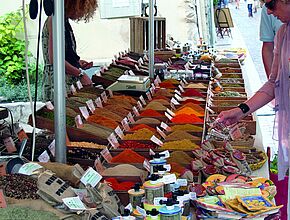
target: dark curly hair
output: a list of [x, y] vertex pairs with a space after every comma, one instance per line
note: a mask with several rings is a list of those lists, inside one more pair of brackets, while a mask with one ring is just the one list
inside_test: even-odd
[[83, 20], [86, 22], [88, 22], [90, 18], [92, 18], [98, 6], [97, 0], [65, 0], [65, 12], [66, 14], [71, 13], [76, 14], [77, 16], [76, 20], [78, 21]]

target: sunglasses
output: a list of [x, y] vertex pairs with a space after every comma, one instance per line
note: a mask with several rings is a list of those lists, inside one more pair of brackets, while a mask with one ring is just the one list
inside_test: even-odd
[[265, 5], [265, 7], [268, 7], [266, 8], [273, 11], [275, 9], [276, 1], [277, 0], [271, 0], [270, 2], [266, 2]]

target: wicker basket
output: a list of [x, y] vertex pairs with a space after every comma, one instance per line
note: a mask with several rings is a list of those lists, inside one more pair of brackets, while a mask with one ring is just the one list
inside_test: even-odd
[[260, 162], [252, 164], [249, 164], [250, 167], [252, 171], [258, 170], [259, 169], [268, 161], [268, 157], [267, 157], [266, 153], [261, 151], [260, 154], [263, 158]]

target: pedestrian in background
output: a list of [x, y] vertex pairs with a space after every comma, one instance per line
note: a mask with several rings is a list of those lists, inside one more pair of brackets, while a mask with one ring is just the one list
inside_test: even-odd
[[247, 3], [248, 11], [248, 15], [249, 17], [253, 17], [253, 8], [254, 0], [248, 0]]
[[240, 0], [235, 0], [236, 2], [236, 9], [239, 9], [240, 5]]

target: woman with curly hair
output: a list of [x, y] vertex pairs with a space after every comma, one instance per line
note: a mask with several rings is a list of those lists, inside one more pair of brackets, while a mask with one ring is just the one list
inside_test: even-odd
[[[80, 80], [83, 85], [91, 85], [92, 83], [90, 79], [86, 74], [81, 71], [81, 69], [87, 69], [92, 67], [93, 63], [85, 61], [80, 59], [76, 52], [76, 43], [74, 34], [71, 26], [69, 22], [70, 19], [76, 21], [85, 20], [83, 21], [88, 22], [90, 18], [92, 18], [97, 7], [97, 0], [65, 0], [64, 4], [65, 8], [65, 62], [66, 86], [68, 90], [72, 84], [79, 80]], [[48, 17], [44, 25], [42, 32], [42, 43], [44, 60], [43, 87], [43, 100], [46, 101], [53, 100], [53, 38], [52, 21], [52, 17]]]

